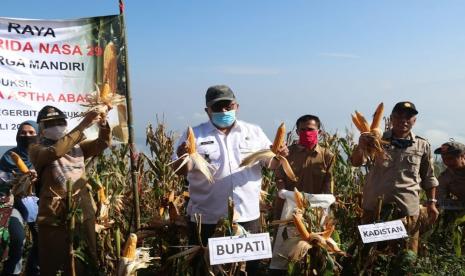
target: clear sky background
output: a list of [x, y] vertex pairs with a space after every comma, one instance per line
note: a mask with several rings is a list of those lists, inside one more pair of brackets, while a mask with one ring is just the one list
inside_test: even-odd
[[[272, 140], [278, 124], [284, 120], [290, 129], [297, 118], [306, 113], [319, 115], [327, 130], [344, 132], [351, 125], [350, 114], [356, 109], [367, 115], [372, 114], [377, 104], [383, 100], [388, 114], [396, 102], [406, 100], [414, 102], [420, 112], [413, 132], [430, 140], [434, 147], [452, 138], [465, 143], [465, 1], [400, 0], [384, 1], [276, 1], [272, 0], [252, 1], [241, 0], [231, 1], [208, 0], [196, 1], [134, 1], [126, 1], [126, 15], [131, 83], [137, 143], [143, 146], [145, 139], [145, 128], [149, 122], [156, 123], [156, 117], [165, 118], [169, 128], [179, 133], [188, 125], [195, 125], [206, 120], [204, 95], [207, 88], [215, 84], [227, 84], [233, 89], [240, 105], [238, 118], [261, 126]], [[60, 19], [118, 14], [117, 1], [88, 0], [72, 1], [45, 0], [39, 1], [2, 0], [0, 16], [9, 17]]]

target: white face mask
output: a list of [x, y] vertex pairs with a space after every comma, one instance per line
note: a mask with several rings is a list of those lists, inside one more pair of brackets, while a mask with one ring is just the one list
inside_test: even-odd
[[57, 140], [63, 137], [67, 132], [67, 127], [65, 126], [52, 126], [54, 127], [46, 128], [42, 131], [42, 136], [48, 139], [56, 141]]

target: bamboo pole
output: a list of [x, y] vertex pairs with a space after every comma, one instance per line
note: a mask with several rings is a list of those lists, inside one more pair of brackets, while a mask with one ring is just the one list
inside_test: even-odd
[[123, 0], [119, 0], [120, 17], [121, 27], [121, 35], [124, 39], [125, 44], [125, 48], [124, 52], [126, 65], [125, 68], [127, 95], [126, 94], [127, 112], [128, 119], [127, 121], [129, 134], [128, 137], [128, 141], [130, 153], [130, 166], [131, 180], [133, 188], [133, 193], [134, 215], [135, 216], [134, 225], [136, 232], [140, 227], [140, 217], [139, 196], [139, 192], [137, 182], [137, 171], [136, 167], [137, 161], [137, 155], [134, 137], [133, 115], [132, 108], [132, 99], [130, 85], [130, 80], [128, 66], [129, 68], [128, 54], [125, 23], [124, 4]]
[[67, 180], [66, 184], [67, 188], [66, 206], [67, 208], [67, 217], [68, 239], [68, 256], [69, 266], [68, 264], [69, 270], [68, 275], [74, 276], [76, 275], [75, 271], [74, 248], [74, 244], [73, 240], [75, 227], [75, 218], [73, 212], [72, 188], [72, 185], [71, 180]]

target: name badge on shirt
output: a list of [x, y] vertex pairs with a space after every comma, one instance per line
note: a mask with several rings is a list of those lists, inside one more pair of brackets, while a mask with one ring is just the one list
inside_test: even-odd
[[213, 141], [203, 141], [205, 142], [201, 142], [200, 145], [205, 145], [212, 144], [215, 142]]

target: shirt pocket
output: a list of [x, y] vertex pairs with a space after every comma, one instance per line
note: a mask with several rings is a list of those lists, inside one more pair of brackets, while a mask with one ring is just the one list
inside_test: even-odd
[[416, 178], [419, 176], [419, 172], [421, 163], [421, 159], [422, 155], [418, 152], [408, 152], [410, 153], [405, 153], [402, 158], [402, 163], [404, 166], [405, 171], [406, 175], [410, 176], [411, 177]]

